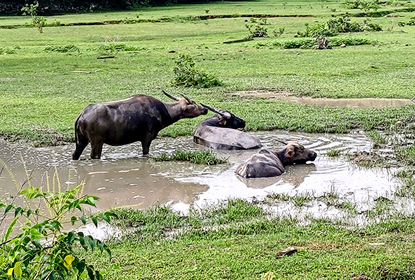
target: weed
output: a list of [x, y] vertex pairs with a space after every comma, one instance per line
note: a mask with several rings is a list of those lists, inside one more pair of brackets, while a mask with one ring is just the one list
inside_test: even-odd
[[169, 155], [167, 153], [163, 153], [158, 157], [153, 157], [154, 160], [159, 161], [188, 161], [192, 163], [199, 164], [214, 165], [218, 164], [225, 163], [228, 161], [224, 159], [217, 158], [212, 151], [208, 150], [202, 151], [192, 151], [176, 150], [173, 154]]
[[367, 135], [372, 139], [373, 143], [373, 147], [376, 148], [383, 146], [386, 144], [387, 144], [387, 140], [385, 136], [381, 135], [379, 131], [375, 130], [370, 130], [372, 131], [367, 132]]
[[268, 37], [268, 30], [263, 26], [268, 24], [266, 18], [261, 18], [259, 22], [256, 18], [250, 18], [250, 20], [251, 24], [246, 24], [245, 26], [249, 31], [250, 35], [249, 36], [250, 38], [261, 37]]
[[93, 50], [109, 52], [112, 53], [128, 51], [139, 51], [146, 50], [146, 48], [133, 46], [128, 45], [121, 43], [108, 43], [89, 50]]
[[61, 53], [80, 52], [80, 49], [76, 46], [72, 44], [68, 45], [62, 46], [49, 46], [45, 47], [44, 51], [47, 52], [57, 52]]
[[414, 166], [415, 164], [415, 146], [410, 146], [408, 147], [399, 147], [395, 149], [397, 154], [397, 160], [409, 166]]
[[380, 7], [379, 3], [381, 2], [378, 0], [346, 0], [344, 4], [345, 7], [349, 9], [360, 9], [366, 11], [374, 10], [375, 11], [379, 9]]
[[271, 200], [284, 201], [288, 201], [292, 198], [287, 194], [285, 193], [270, 193], [272, 194], [268, 194], [266, 197], [267, 201], [268, 199]]
[[273, 32], [274, 37], [281, 37], [284, 32], [285, 32], [285, 28], [281, 27], [277, 30], [279, 31], [275, 30]]
[[39, 32], [42, 33], [43, 33], [43, 27], [46, 26], [46, 18], [37, 16], [37, 8], [39, 7], [39, 3], [37, 1], [33, 1], [35, 2], [29, 6], [27, 3], [21, 10], [23, 13], [23, 15], [30, 15], [32, 19], [32, 23], [31, 26], [33, 26], [37, 27]]
[[208, 74], [198, 70], [195, 67], [195, 63], [190, 55], [180, 55], [176, 61], [176, 65], [173, 70], [174, 76], [172, 83], [177, 86], [194, 87], [204, 88], [208, 88], [222, 85], [222, 83], [216, 76], [212, 74]]
[[332, 149], [327, 152], [327, 156], [332, 157], [337, 157], [341, 155], [341, 151], [337, 149]]
[[13, 54], [17, 53], [16, 52], [16, 48], [17, 49], [19, 48], [2, 47], [0, 47], [0, 55]]
[[329, 36], [334, 36], [340, 33], [362, 32], [365, 31], [380, 31], [383, 29], [378, 25], [370, 22], [366, 18], [363, 23], [351, 22], [350, 18], [347, 14], [340, 17], [328, 20], [326, 23], [316, 23], [310, 26], [307, 22], [305, 25], [307, 29], [303, 32], [298, 31], [296, 37], [306, 37]]
[[292, 197], [291, 201], [297, 206], [299, 207], [303, 206], [307, 203], [313, 200], [314, 200], [314, 196], [310, 193], [309, 192], [305, 192], [305, 193], [296, 194], [296, 195]]

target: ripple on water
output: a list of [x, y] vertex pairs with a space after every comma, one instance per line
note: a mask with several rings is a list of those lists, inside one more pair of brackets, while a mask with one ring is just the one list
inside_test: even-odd
[[[314, 162], [302, 165], [288, 166], [286, 173], [279, 177], [243, 180], [234, 174], [237, 165], [257, 151], [215, 151], [216, 156], [228, 159], [228, 163], [216, 166], [208, 166], [177, 162], [158, 162], [141, 156], [141, 147], [139, 143], [118, 147], [104, 146], [102, 161], [88, 159], [90, 149], [89, 145], [79, 161], [70, 160], [74, 145], [43, 148], [31, 148], [23, 145], [0, 142], [0, 156], [19, 186], [27, 179], [21, 159], [23, 159], [28, 170], [32, 171], [31, 178], [32, 185], [37, 186], [44, 182], [44, 172], [57, 170], [62, 182], [68, 182], [68, 188], [85, 182], [84, 193], [99, 196], [98, 209], [104, 209], [116, 206], [132, 206], [138, 208], [143, 208], [156, 203], [169, 203], [182, 209], [194, 205], [200, 206], [228, 198], [242, 198], [263, 197], [270, 193], [286, 193], [292, 195], [310, 192], [317, 197], [334, 191], [341, 197], [351, 197], [358, 203], [366, 203], [371, 197], [388, 196], [399, 185], [399, 181], [392, 177], [393, 169], [370, 169], [358, 167], [341, 156], [334, 158], [326, 156], [329, 151], [335, 149], [344, 154], [359, 151], [370, 151], [372, 145], [370, 141], [363, 133], [357, 132], [343, 135], [291, 133], [283, 131], [255, 132], [261, 140], [265, 148], [277, 149], [283, 145], [277, 140], [288, 141], [298, 141], [306, 147], [317, 152], [318, 156]], [[174, 139], [170, 138], [156, 139], [151, 148], [151, 155], [158, 155], [162, 153], [170, 153], [178, 149], [187, 149], [196, 150], [204, 148], [193, 143], [191, 137], [179, 137]], [[16, 192], [16, 183], [12, 182], [10, 175], [3, 172], [0, 177], [0, 191], [3, 195], [7, 193], [12, 194]]]

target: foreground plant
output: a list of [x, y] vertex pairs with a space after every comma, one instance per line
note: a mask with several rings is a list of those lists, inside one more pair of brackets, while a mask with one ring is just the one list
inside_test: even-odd
[[[85, 215], [82, 206], [86, 205], [94, 207], [98, 197], [85, 195], [80, 196], [82, 184], [75, 188], [64, 192], [42, 191], [41, 188], [30, 187], [19, 192], [17, 197], [23, 199], [25, 206], [19, 206], [15, 204], [0, 203], [0, 210], [4, 211], [4, 215], [0, 220], [0, 226], [6, 229], [1, 236], [0, 251], [0, 279], [7, 279], [102, 279], [102, 275], [79, 254], [81, 247], [86, 251], [98, 249], [101, 253], [105, 251], [111, 259], [111, 252], [103, 242], [94, 238], [72, 230], [64, 230], [64, 223], [68, 218], [73, 226], [78, 221], [85, 225], [89, 220], [97, 227], [99, 219], [109, 222], [113, 214], [109, 212], [95, 215]], [[55, 174], [53, 178], [54, 184], [58, 184], [60, 189], [59, 181]]]

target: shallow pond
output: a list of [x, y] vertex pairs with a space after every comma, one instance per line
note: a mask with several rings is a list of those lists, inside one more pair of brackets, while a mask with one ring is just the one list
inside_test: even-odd
[[[341, 157], [328, 157], [327, 152], [333, 149], [342, 151], [342, 155], [358, 151], [370, 151], [372, 143], [361, 131], [343, 135], [291, 133], [283, 131], [256, 132], [264, 147], [274, 149], [283, 146], [277, 139], [288, 141], [294, 140], [317, 152], [318, 156], [314, 162], [302, 165], [288, 166], [286, 173], [279, 177], [243, 180], [234, 174], [237, 165], [257, 151], [214, 151], [217, 156], [228, 159], [228, 163], [214, 166], [197, 165], [184, 162], [159, 162], [152, 159], [141, 157], [141, 147], [139, 143], [118, 147], [104, 146], [102, 160], [89, 160], [89, 145], [78, 162], [70, 159], [75, 145], [41, 148], [33, 148], [25, 145], [0, 142], [0, 159], [5, 162], [9, 171], [3, 170], [0, 176], [0, 194], [5, 197], [13, 196], [21, 185], [27, 186], [26, 180], [29, 172], [32, 186], [46, 185], [46, 170], [50, 176], [57, 170], [63, 188], [71, 188], [85, 182], [83, 193], [100, 197], [97, 205], [99, 210], [119, 206], [131, 206], [137, 208], [144, 208], [157, 203], [170, 203], [174, 209], [185, 211], [191, 207], [201, 207], [206, 203], [210, 203], [229, 198], [261, 198], [271, 193], [283, 193], [293, 196], [304, 193], [309, 193], [316, 197], [335, 192], [338, 197], [355, 202], [361, 211], [373, 207], [373, 200], [379, 197], [390, 197], [401, 183], [393, 175], [391, 169], [373, 169], [361, 168]], [[152, 156], [172, 152], [178, 149], [188, 149], [195, 150], [204, 148], [193, 143], [191, 137], [180, 137], [175, 139], [169, 138], [156, 139], [153, 143], [150, 152]]]

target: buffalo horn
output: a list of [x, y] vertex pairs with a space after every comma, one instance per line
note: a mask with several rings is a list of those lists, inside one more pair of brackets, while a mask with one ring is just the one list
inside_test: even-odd
[[226, 119], [230, 119], [231, 117], [232, 116], [228, 112], [214, 108], [215, 107], [211, 107], [202, 103], [201, 104], [202, 106], [220, 115], [224, 118]]
[[183, 96], [183, 98], [187, 99], [186, 100], [189, 104], [193, 104], [195, 102], [193, 101], [188, 97], [184, 94], [182, 93], [179, 94]]
[[285, 145], [289, 144], [288, 143], [282, 140], [278, 139], [275, 140]]
[[180, 100], [176, 97], [175, 97], [163, 90], [162, 90], [165, 95], [174, 100], [176, 101]]

